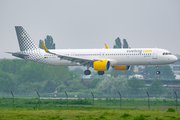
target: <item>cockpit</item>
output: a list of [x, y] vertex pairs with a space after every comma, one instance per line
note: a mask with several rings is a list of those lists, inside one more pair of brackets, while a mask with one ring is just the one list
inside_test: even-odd
[[171, 55], [173, 54], [169, 53], [165, 52], [167, 53], [163, 53], [163, 55]]

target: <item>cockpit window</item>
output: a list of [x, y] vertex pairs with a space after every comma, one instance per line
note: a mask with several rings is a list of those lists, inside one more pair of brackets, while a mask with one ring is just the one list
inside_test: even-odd
[[173, 55], [170, 53], [163, 53], [163, 55]]

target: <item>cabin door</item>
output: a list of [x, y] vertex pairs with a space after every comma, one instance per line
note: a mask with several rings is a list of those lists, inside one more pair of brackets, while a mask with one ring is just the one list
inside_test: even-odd
[[157, 53], [158, 51], [156, 49], [154, 50], [153, 51], [152, 59], [157, 59]]

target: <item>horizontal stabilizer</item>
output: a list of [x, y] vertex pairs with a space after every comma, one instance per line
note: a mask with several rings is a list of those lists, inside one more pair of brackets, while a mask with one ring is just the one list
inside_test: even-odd
[[11, 54], [14, 56], [18, 57], [23, 58], [27, 56], [28, 56], [30, 55], [23, 54], [19, 52], [14, 53], [12, 52], [5, 52]]

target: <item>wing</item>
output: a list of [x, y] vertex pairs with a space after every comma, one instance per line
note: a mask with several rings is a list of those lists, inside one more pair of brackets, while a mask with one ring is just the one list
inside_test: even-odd
[[41, 43], [45, 51], [46, 52], [50, 54], [56, 55], [57, 56], [62, 60], [68, 60], [69, 61], [78, 63], [85, 66], [88, 65], [92, 65], [93, 61], [98, 61], [98, 60], [90, 58], [83, 58], [75, 56], [70, 56], [60, 55], [52, 52], [48, 50], [47, 49], [43, 43], [42, 41]]

